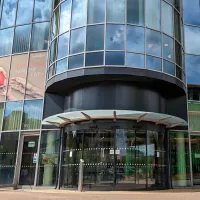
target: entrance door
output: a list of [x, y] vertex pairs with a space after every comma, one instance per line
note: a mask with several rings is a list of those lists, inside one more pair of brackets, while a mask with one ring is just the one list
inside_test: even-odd
[[34, 185], [35, 174], [36, 166], [37, 156], [38, 140], [39, 136], [24, 136], [23, 139], [23, 148], [21, 162], [20, 177], [19, 181], [19, 185]]

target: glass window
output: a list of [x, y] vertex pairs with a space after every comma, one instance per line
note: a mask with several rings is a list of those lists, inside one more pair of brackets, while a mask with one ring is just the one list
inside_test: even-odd
[[68, 62], [67, 64], [67, 59], [65, 59], [58, 61], [56, 64], [56, 74], [58, 74], [66, 71], [67, 70], [67, 66]]
[[163, 56], [165, 59], [172, 60], [173, 62], [174, 58], [174, 40], [171, 38], [165, 35], [163, 35]]
[[161, 36], [160, 32], [155, 31], [148, 29], [146, 31], [146, 51], [149, 55], [150, 54], [157, 56], [161, 56]]
[[16, 9], [17, 5], [17, 0], [9, 1], [11, 0], [4, 0], [3, 3], [4, 3], [3, 6], [2, 14], [1, 19], [1, 28], [12, 26], [15, 24]]
[[42, 116], [42, 110], [43, 100], [29, 100], [24, 102], [24, 108], [23, 113], [22, 128], [23, 130], [38, 129], [40, 129], [41, 122]]
[[88, 24], [92, 24], [104, 22], [105, 20], [105, 0], [98, 1], [96, 0], [89, 0], [88, 5]]
[[131, 67], [144, 68], [144, 56], [145, 55], [141, 54], [127, 53], [126, 56], [126, 65]]
[[79, 29], [78, 29], [71, 31], [70, 49], [70, 54], [74, 54], [79, 52], [83, 52], [84, 51], [85, 37], [85, 28], [81, 28]]
[[12, 62], [11, 67], [9, 80], [8, 87], [7, 96], [7, 100], [11, 101], [22, 100], [24, 99], [25, 90], [26, 82], [26, 78], [28, 59], [28, 55], [26, 54], [22, 54], [20, 55], [12, 56]]
[[55, 73], [55, 69], [54, 64], [50, 66], [49, 69], [48, 78], [50, 79]]
[[44, 22], [46, 23], [41, 23], [33, 24], [32, 34], [31, 43], [31, 51], [47, 50], [48, 46], [49, 29], [49, 22]]
[[86, 56], [86, 62], [85, 60], [86, 64], [84, 65], [89, 66], [103, 65], [104, 61], [104, 53], [102, 52], [98, 52], [96, 53], [87, 53]]
[[180, 67], [178, 66], [176, 66], [176, 77], [180, 79], [181, 81], [182, 79], [182, 71]]
[[150, 69], [158, 71], [162, 71], [162, 63], [160, 58], [153, 57], [151, 56], [147, 56], [146, 61], [146, 66], [149, 70]]
[[60, 34], [61, 34], [69, 30], [70, 29], [71, 13], [71, 0], [69, 0], [64, 2], [63, 2], [60, 7], [60, 32], [59, 30]]
[[18, 3], [17, 16], [16, 25], [23, 24], [31, 23], [32, 21], [33, 10], [34, 0], [19, 0]]
[[10, 62], [11, 58], [10, 56], [8, 57], [4, 57], [0, 58], [0, 102], [6, 101], [5, 100], [7, 88], [8, 76], [9, 78]]
[[193, 54], [200, 54], [200, 28], [191, 26], [185, 26], [185, 47], [186, 53]]
[[106, 52], [106, 65], [124, 65], [125, 61], [125, 53], [123, 52]]
[[17, 101], [15, 102], [7, 102], [5, 105], [5, 110], [3, 124], [3, 129], [4, 131], [11, 130], [19, 130], [21, 126], [21, 121], [22, 111], [23, 101]]
[[45, 84], [46, 66], [47, 53], [45, 52], [41, 52], [37, 53], [30, 53], [29, 64], [27, 79], [26, 88], [26, 93], [25, 98], [28, 99], [36, 99], [43, 98], [44, 96]]
[[29, 49], [30, 33], [31, 29], [31, 25], [26, 25], [24, 26], [20, 26], [16, 27], [15, 32], [13, 48], [13, 53], [27, 52]]
[[144, 0], [127, 0], [127, 23], [142, 25], [144, 25]]
[[182, 52], [180, 44], [177, 42], [175, 42], [175, 53], [176, 63], [180, 66], [182, 66]]
[[125, 41], [124, 34], [124, 25], [107, 25], [106, 34], [106, 49], [109, 50], [124, 50], [125, 46], [124, 45], [124, 39]]
[[86, 6], [86, 0], [73, 0], [72, 11], [72, 21], [71, 28], [73, 28], [86, 25], [86, 11], [87, 13]]
[[126, 46], [128, 51], [143, 52], [144, 52], [144, 28], [135, 26], [127, 26], [127, 41]]
[[200, 69], [199, 71], [200, 67], [200, 56], [188, 55], [186, 55], [186, 59], [187, 75], [187, 83], [190, 84], [196, 85], [200, 84]]
[[51, 44], [50, 57], [51, 62], [54, 62], [56, 59], [56, 53], [57, 41], [57, 37]]
[[57, 8], [54, 12], [53, 16], [52, 25], [52, 35], [51, 40], [52, 40], [58, 35], [59, 25], [59, 21], [60, 17], [59, 8]]
[[172, 36], [173, 36], [173, 11], [172, 6], [171, 6], [167, 3], [163, 1], [162, 2], [162, 31]]
[[69, 38], [69, 32], [68, 32], [64, 34], [60, 36], [59, 35], [58, 46], [57, 59], [59, 59], [68, 55]]
[[0, 30], [0, 39], [1, 37], [0, 44], [0, 56], [5, 55], [11, 54], [12, 52], [13, 38], [14, 28], [10, 28], [8, 29]]
[[34, 20], [35, 22], [42, 21], [49, 21], [50, 19], [51, 12], [52, 8], [52, 0], [35, 0], [34, 13]]
[[160, 0], [147, 0], [146, 3], [146, 24], [149, 28], [153, 28], [154, 29], [160, 30]]
[[115, 22], [124, 23], [125, 21], [125, 0], [107, 0], [107, 22]]
[[68, 69], [72, 69], [79, 68], [84, 66], [84, 54], [79, 54], [81, 55], [73, 56], [69, 57], [69, 61], [68, 65], [69, 65]]
[[6, 132], [0, 134], [0, 146], [3, 148], [0, 148], [0, 161], [1, 165], [0, 170], [0, 185], [3, 184], [13, 184], [15, 167], [17, 154], [18, 142], [19, 134], [18, 132], [14, 132], [10, 133]]
[[50, 130], [48, 131], [42, 131], [41, 136], [40, 147], [39, 158], [39, 162], [37, 178], [37, 185], [44, 186], [55, 186], [56, 182], [56, 176], [58, 160], [60, 140], [60, 132], [59, 130], [55, 130], [55, 131]]
[[173, 63], [169, 62], [168, 62], [164, 60], [163, 63], [163, 71], [174, 76], [175, 76], [175, 65]]
[[174, 23], [175, 37], [180, 43], [181, 41], [181, 30], [180, 17], [176, 10], [174, 8]]
[[[0, 130], [2, 130], [2, 126], [4, 114], [4, 103], [0, 103]], [[0, 143], [1, 141], [1, 134], [0, 136]], [[0, 145], [1, 147], [1, 143]]]
[[104, 25], [97, 25], [95, 26], [88, 26], [87, 29], [87, 51], [103, 50], [104, 48]]

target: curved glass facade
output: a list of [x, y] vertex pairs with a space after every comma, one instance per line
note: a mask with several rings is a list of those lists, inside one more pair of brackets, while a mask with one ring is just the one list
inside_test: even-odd
[[181, 5], [180, 1], [148, 0], [104, 0], [100, 1], [90, 0], [84, 0], [80, 1], [76, 0], [67, 0], [59, 3], [54, 9], [52, 17], [51, 42], [49, 52], [49, 68], [48, 79], [55, 75], [75, 68], [101, 66], [114, 66], [142, 68], [162, 72], [176, 77], [185, 82], [184, 52], [183, 43], [183, 34], [182, 30], [183, 26]]

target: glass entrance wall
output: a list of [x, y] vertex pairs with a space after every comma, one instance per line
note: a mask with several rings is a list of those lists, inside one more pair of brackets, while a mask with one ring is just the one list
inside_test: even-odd
[[64, 188], [77, 188], [78, 184], [78, 178], [79, 162], [81, 158], [84, 160], [84, 188], [87, 189], [95, 190], [100, 188], [104, 190], [129, 190], [161, 188], [167, 188], [167, 166], [164, 159], [167, 155], [165, 147], [166, 140], [164, 132], [160, 132], [138, 129], [113, 129], [88, 129], [75, 131], [71, 131], [64, 133], [64, 141], [62, 159], [61, 186]]

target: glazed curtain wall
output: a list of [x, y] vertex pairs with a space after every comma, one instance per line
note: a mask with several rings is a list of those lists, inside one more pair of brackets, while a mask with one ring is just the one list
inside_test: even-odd
[[99, 1], [93, 0], [84, 0], [80, 1], [76, 0], [67, 0], [61, 2], [57, 0], [57, 5], [54, 10], [52, 18], [51, 37], [51, 42], [49, 54], [49, 78], [56, 74], [61, 73], [65, 71], [82, 67], [102, 66], [106, 65], [115, 66], [124, 66], [140, 68], [146, 68], [151, 70], [160, 71], [176, 77], [185, 82], [184, 52], [183, 45], [183, 35], [182, 31], [183, 23], [180, 10], [181, 4], [179, 1], [152, 0], [103, 0]]

